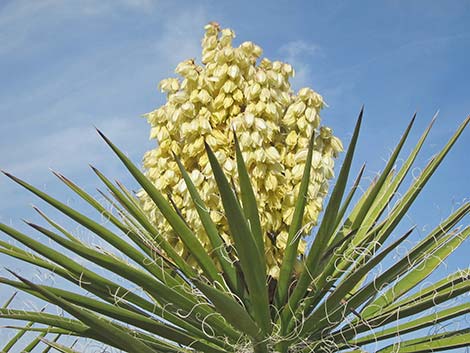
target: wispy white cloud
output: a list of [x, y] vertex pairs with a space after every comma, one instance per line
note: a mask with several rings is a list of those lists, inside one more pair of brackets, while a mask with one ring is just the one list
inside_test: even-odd
[[156, 48], [159, 56], [165, 60], [165, 65], [175, 65], [182, 60], [193, 58], [201, 52], [200, 42], [202, 26], [210, 21], [207, 12], [204, 8], [200, 7], [191, 10], [178, 13], [169, 20], [165, 22], [163, 35], [157, 43]]
[[126, 5], [127, 5], [136, 9], [145, 10], [151, 10], [155, 9], [158, 4], [160, 4], [160, 1], [152, 0], [122, 0], [120, 1]]
[[[80, 2], [76, 2], [72, 0], [68, 0], [70, 1], [65, 1], [66, 5], [70, 7], [77, 6], [78, 11], [86, 15], [107, 15], [112, 14], [118, 12], [123, 9], [126, 10], [145, 11], [153, 11], [157, 6], [161, 2], [150, 0], [81, 0]], [[64, 3], [64, 1], [56, 0], [59, 3]]]
[[[53, 22], [66, 22], [68, 16], [80, 17], [89, 14], [103, 14], [103, 24], [109, 21], [109, 15], [117, 12], [124, 7], [130, 7], [151, 13], [157, 24], [155, 36], [136, 39], [122, 38], [118, 41], [110, 40], [104, 43], [84, 45], [85, 50], [74, 55], [60, 54], [57, 69], [54, 57], [43, 69], [30, 72], [34, 76], [25, 81], [30, 87], [19, 92], [5, 90], [0, 98], [0, 113], [5, 116], [17, 109], [35, 105], [36, 110], [29, 120], [50, 119], [68, 110], [79, 102], [91, 96], [104, 96], [108, 99], [117, 94], [116, 89], [123, 89], [122, 94], [131, 81], [154, 76], [155, 81], [173, 73], [173, 69], [179, 61], [196, 56], [200, 51], [200, 40], [203, 25], [207, 22], [206, 10], [202, 6], [187, 7], [168, 17], [162, 12], [153, 11], [156, 1], [136, 0], [104, 1], [89, 0], [74, 2], [66, 6], [69, 1], [46, 0], [37, 5], [27, 6], [25, 1], [12, 2], [10, 6], [5, 6], [0, 13], [0, 37], [6, 40], [0, 42], [0, 52], [4, 52], [4, 58], [9, 59], [19, 55], [13, 49], [17, 47], [26, 48], [37, 45], [36, 40], [32, 37], [36, 31]], [[61, 39], [60, 33], [55, 37], [43, 38], [43, 43], [53, 44], [56, 40]], [[57, 50], [62, 48], [46, 48], [41, 51]], [[16, 124], [15, 120], [7, 120], [6, 124]], [[95, 45], [97, 50], [91, 50]], [[32, 80], [37, 83], [31, 85]], [[96, 23], [96, 19], [90, 22]]]
[[312, 80], [312, 72], [310, 64], [307, 62], [315, 55], [321, 55], [321, 48], [315, 44], [307, 42], [303, 40], [295, 40], [287, 43], [280, 47], [279, 51], [284, 56], [284, 60], [293, 65], [295, 71], [295, 75], [291, 82], [294, 89], [298, 89], [307, 86], [311, 86]]
[[37, 1], [33, 2], [29, 1], [13, 1], [9, 2], [0, 9], [0, 53], [3, 54], [13, 50], [26, 41], [31, 31], [32, 25], [37, 21], [41, 21], [41, 16], [36, 16], [40, 13], [48, 9], [55, 0], [48, 0], [44, 1]]
[[311, 55], [315, 54], [320, 51], [320, 48], [317, 44], [309, 43], [303, 40], [295, 40], [297, 41], [292, 41], [285, 44], [281, 46], [280, 51], [286, 54], [288, 58], [294, 58], [306, 54]]
[[[48, 168], [60, 170], [75, 171], [84, 168], [89, 162], [97, 163], [102, 162], [112, 156], [109, 154], [103, 154], [103, 142], [94, 132], [94, 128], [91, 126], [76, 126], [54, 131], [52, 133], [40, 135], [32, 139], [31, 143], [20, 145], [15, 148], [10, 150], [2, 159], [2, 168], [22, 176], [30, 177], [40, 170], [47, 170]], [[136, 132], [135, 125], [131, 120], [116, 117], [107, 119], [105, 125], [105, 133], [113, 138], [116, 143], [128, 141], [136, 141], [140, 134]], [[127, 148], [132, 148], [132, 144], [128, 144]]]
[[[52, 174], [51, 170], [60, 172], [69, 177], [93, 194], [96, 187], [102, 187], [88, 165], [94, 165], [111, 178], [123, 181], [131, 188], [137, 187], [123, 166], [106, 144], [98, 135], [90, 125], [79, 125], [63, 129], [58, 129], [50, 133], [31, 138], [28, 142], [16, 144], [11, 148], [0, 146], [0, 150], [9, 152], [1, 154], [0, 169], [4, 170], [27, 181], [53, 195], [63, 195], [65, 189]], [[139, 165], [144, 152], [154, 147], [154, 142], [147, 141], [147, 130], [142, 120], [138, 125], [133, 120], [120, 117], [106, 119], [100, 127], [104, 133], [132, 159], [135, 164]], [[27, 205], [38, 202], [35, 197], [4, 176], [0, 174], [0, 221], [9, 221], [11, 217], [18, 218], [14, 214], [27, 212]]]
[[0, 53], [7, 53], [19, 48], [24, 48], [30, 46], [35, 46], [39, 44], [37, 38], [33, 41], [37, 33], [37, 29], [46, 26], [62, 25], [66, 26], [68, 20], [86, 17], [101, 17], [109, 19], [115, 16], [126, 14], [129, 11], [138, 11], [142, 13], [149, 13], [154, 11], [159, 2], [150, 0], [83, 0], [79, 1], [67, 0], [43, 0], [39, 1], [21, 0], [7, 2], [0, 10]]
[[[152, 21], [159, 22], [154, 35], [143, 38], [132, 37], [132, 40], [108, 41], [104, 49], [99, 42], [86, 44], [85, 51], [73, 56], [65, 52], [60, 53], [57, 64], [55, 56], [41, 68], [32, 72], [29, 78], [19, 78], [28, 88], [1, 91], [0, 100], [0, 151], [0, 168], [7, 170], [38, 185], [43, 185], [50, 182], [49, 168], [58, 170], [86, 183], [90, 182], [87, 163], [102, 165], [118, 179], [127, 174], [106, 162], [113, 157], [93, 130], [93, 124], [97, 125], [138, 162], [146, 149], [153, 145], [148, 140], [148, 129], [145, 120], [138, 116], [156, 107], [162, 98], [155, 88], [158, 80], [170, 75], [178, 61], [191, 57], [200, 52], [200, 40], [207, 17], [204, 8], [197, 5], [179, 10], [175, 16], [166, 16], [153, 10], [155, 1], [135, 0], [122, 0], [115, 6], [113, 1], [82, 1], [78, 10], [76, 2], [47, 0], [42, 2], [13, 2], [0, 10], [0, 38], [15, 37], [8, 44], [8, 48], [1, 42], [0, 50], [9, 61], [18, 54], [10, 48], [34, 46], [33, 33], [35, 27], [41, 29], [52, 21], [66, 24], [68, 16], [101, 16], [103, 20], [120, 6], [148, 12], [154, 11]], [[8, 216], [24, 200], [14, 196], [18, 188], [5, 178], [0, 178], [0, 210], [8, 210]], [[153, 99], [141, 99], [142, 95], [146, 97], [153, 95], [157, 102], [149, 106]], [[91, 20], [94, 24], [102, 19], [98, 17]], [[43, 39], [53, 43], [56, 37]], [[112, 11], [107, 13], [106, 6], [112, 7]], [[119, 111], [123, 105], [127, 111]], [[73, 15], [74, 7], [79, 11]]]

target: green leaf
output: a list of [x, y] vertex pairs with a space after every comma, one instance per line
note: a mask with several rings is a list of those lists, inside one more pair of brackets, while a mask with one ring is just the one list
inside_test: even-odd
[[[365, 170], [365, 164], [363, 164], [360, 169], [358, 174], [350, 190], [342, 204], [339, 210], [336, 218], [335, 227], [337, 230], [340, 225], [347, 210], [358, 188], [364, 172]], [[334, 241], [339, 241], [339, 239], [331, 238], [329, 244], [336, 242]], [[338, 231], [334, 232], [339, 235]]]
[[308, 187], [310, 180], [311, 167], [315, 135], [312, 131], [309, 143], [308, 152], [305, 164], [302, 178], [291, 223], [289, 227], [287, 242], [283, 260], [281, 265], [278, 283], [276, 290], [276, 294], [279, 307], [283, 306], [287, 299], [292, 274], [295, 262], [298, 255], [298, 245], [302, 237], [302, 221], [304, 216], [304, 212], [308, 197]]
[[14, 292], [7, 300], [2, 306], [2, 308], [7, 308], [9, 306], [16, 296], [18, 292]]
[[322, 254], [331, 237], [331, 233], [333, 232], [341, 200], [343, 196], [347, 181], [362, 120], [363, 112], [363, 107], [360, 112], [356, 123], [354, 132], [339, 175], [338, 179], [327, 207], [319, 229], [305, 261], [304, 271], [302, 272], [293, 292], [281, 314], [281, 321], [284, 328], [292, 315], [296, 310], [300, 301], [304, 296], [313, 280], [312, 273], [315, 273]]
[[[416, 262], [414, 264], [414, 269], [410, 270], [403, 278], [386, 292], [371, 303], [362, 312], [363, 317], [368, 317], [381, 310], [395, 301], [400, 297], [413, 288], [428, 277], [466, 238], [465, 234], [455, 237], [454, 238], [433, 252], [429, 251], [423, 252], [425, 256], [422, 261]], [[470, 211], [470, 203], [461, 207], [461, 209], [453, 214], [455, 214], [462, 216], [455, 219], [457, 221]], [[444, 224], [442, 228], [440, 225], [438, 229], [447, 228]], [[435, 232], [433, 232], [431, 237], [435, 237]]]
[[424, 353], [444, 351], [464, 347], [470, 346], [470, 329], [461, 330], [442, 334], [433, 335], [421, 338], [414, 339], [401, 342], [388, 346], [376, 352], [379, 353]]
[[315, 310], [304, 322], [300, 335], [318, 331], [322, 327], [330, 325], [330, 322], [335, 322], [338, 318], [343, 316], [343, 313], [356, 308], [355, 303], [354, 304], [350, 301], [343, 305], [343, 300], [348, 293], [353, 289], [357, 282], [365, 276], [410, 235], [415, 228], [412, 228], [402, 236], [390, 245], [384, 250], [366, 263], [344, 280], [333, 292], [318, 309]]
[[[384, 169], [377, 179], [372, 183], [370, 187], [358, 203], [344, 223], [342, 228], [335, 239], [342, 237], [350, 231], [354, 229], [358, 229], [358, 233], [351, 239], [352, 246], [346, 250], [343, 260], [334, 258], [328, 267], [331, 269], [334, 264], [335, 273], [344, 273], [356, 259], [361, 257], [361, 254], [355, 254], [355, 248], [366, 242], [366, 236], [370, 236], [370, 228], [376, 221], [381, 212], [377, 210], [375, 206], [379, 203], [383, 192], [383, 188], [387, 186], [387, 182], [391, 179], [393, 167], [415, 121], [416, 115], [415, 114], [389, 159]], [[319, 286], [323, 288], [323, 281], [326, 276], [330, 276], [334, 277], [336, 276], [325, 272]]]
[[[148, 301], [137, 295], [127, 288], [121, 286], [95, 273], [71, 260], [66, 256], [27, 236], [4, 224], [0, 224], [0, 230], [26, 245], [59, 265], [55, 266], [15, 247], [9, 246], [15, 251], [8, 251], [0, 249], [0, 251], [23, 260], [40, 266], [50, 270], [60, 275], [66, 279], [88, 290], [103, 299], [111, 303], [116, 303], [116, 300], [123, 305], [128, 301], [148, 311], [153, 312], [156, 308], [156, 304]], [[161, 310], [161, 316], [195, 334], [202, 334], [201, 328], [200, 324], [188, 319], [183, 319], [167, 310]], [[239, 335], [229, 330], [228, 333], [235, 341]], [[203, 316], [208, 315], [206, 311]]]
[[[360, 207], [353, 211], [346, 221], [344, 227], [344, 232], [353, 229], [359, 229], [359, 227], [367, 231], [371, 225], [371, 220], [375, 219], [371, 217], [375, 210], [372, 206], [376, 201], [383, 186], [389, 177], [390, 173], [407, 138], [416, 118], [416, 113], [412, 118], [410, 122], [397, 145], [391, 155], [386, 165], [363, 202]], [[353, 241], [354, 246], [359, 244], [362, 239], [359, 235], [363, 235], [362, 231]]]
[[[395, 279], [402, 274], [410, 271], [410, 263], [412, 263], [424, 253], [428, 254], [432, 256], [434, 248], [440, 247], [441, 243], [440, 242], [429, 244], [433, 240], [426, 238], [425, 241], [422, 241], [403, 258], [388, 269], [386, 271], [356, 293], [349, 303], [352, 306], [357, 307], [365, 301], [366, 299], [371, 297], [377, 293], [381, 287], [390, 283]], [[436, 255], [439, 256], [451, 251], [470, 235], [470, 228], [469, 226], [437, 251]], [[404, 288], [408, 285], [402, 284]], [[427, 265], [431, 266], [432, 261]], [[415, 265], [419, 266], [420, 262]]]
[[[57, 334], [53, 340], [54, 341], [46, 340], [45, 343], [43, 339], [43, 342], [48, 345], [47, 346], [42, 352], [42, 353], [46, 353], [50, 352], [50, 350], [54, 347], [50, 345], [51, 341], [53, 344], [57, 344], [58, 341], [61, 336], [61, 334]], [[76, 340], [70, 345], [69, 349], [72, 349], [75, 345], [77, 342], [77, 340]]]
[[[63, 299], [72, 304], [106, 316], [144, 330], [148, 332], [156, 334], [161, 337], [187, 346], [191, 346], [203, 352], [221, 353], [225, 352], [217, 348], [204, 342], [204, 335], [194, 337], [190, 336], [182, 330], [172, 326], [167, 323], [153, 317], [149, 317], [148, 313], [137, 313], [113, 304], [110, 304], [68, 291], [52, 287], [41, 285], [36, 285]], [[21, 282], [14, 281], [0, 277], [0, 282], [9, 285], [26, 292], [39, 298], [48, 301], [45, 297], [38, 292], [33, 290]], [[218, 341], [219, 346], [223, 347], [225, 343]]]
[[[357, 242], [363, 242], [370, 234], [374, 235], [373, 239], [369, 239], [369, 245], [367, 250], [372, 250], [373, 242], [384, 243], [388, 237], [404, 215], [412, 201], [406, 205], [403, 199], [398, 203], [398, 208], [405, 206], [400, 213], [396, 212], [397, 206], [394, 207], [391, 213], [381, 225], [379, 230], [377, 226], [373, 230], [368, 231], [376, 222], [388, 204], [410, 169], [430, 130], [436, 117], [433, 117], [432, 122], [425, 131], [398, 173], [397, 177], [388, 183], [384, 183], [376, 199], [372, 205], [371, 210], [367, 215], [367, 223], [361, 225], [361, 230], [356, 238]], [[418, 195], [422, 187], [417, 187], [413, 184], [405, 194], [405, 198], [410, 193], [414, 195], [412, 200]], [[350, 261], [344, 261], [338, 265], [337, 273], [343, 271], [350, 265]], [[358, 262], [362, 258], [369, 256], [370, 251], [366, 251], [356, 257]], [[462, 125], [457, 132], [451, 139], [455, 142], [456, 139], [461, 132]], [[448, 144], [441, 153], [440, 160], [445, 156], [442, 153], [452, 145]], [[345, 258], [351, 257], [348, 253]], [[356, 271], [353, 267], [350, 272]], [[432, 171], [428, 176], [428, 180], [432, 173]]]
[[235, 148], [236, 150], [236, 158], [240, 187], [241, 197], [244, 213], [260, 254], [262, 261], [265, 262], [264, 238], [259, 217], [257, 203], [248, 172], [243, 157], [235, 131], [233, 131]]
[[238, 281], [235, 269], [226, 250], [226, 246], [219, 233], [216, 226], [210, 217], [209, 212], [204, 202], [200, 196], [190, 177], [178, 158], [175, 154], [175, 159], [182, 174], [202, 224], [211, 243], [211, 245], [223, 270], [224, 274], [227, 278], [231, 288], [236, 288], [238, 287], [237, 283]]
[[8, 173], [4, 173], [4, 174], [25, 188], [33, 193], [65, 214], [75, 221], [88, 229], [119, 250], [124, 254], [146, 269], [150, 269], [151, 272], [158, 271], [156, 273], [161, 270], [153, 261], [152, 259], [144, 255], [138, 250], [132, 246], [121, 237], [112, 232], [102, 225], [96, 222], [66, 205], [18, 178]]
[[217, 183], [230, 230], [241, 266], [248, 288], [249, 294], [252, 304], [255, 320], [264, 335], [271, 333], [271, 323], [268, 296], [266, 282], [266, 264], [261, 261], [257, 245], [255, 240], [232, 189], [219, 164], [214, 154], [206, 143], [206, 150], [215, 179]]
[[410, 321], [403, 323], [387, 329], [378, 331], [351, 341], [349, 343], [356, 345], [363, 345], [394, 337], [398, 337], [407, 333], [415, 331], [424, 328], [432, 326], [445, 321], [460, 317], [466, 314], [470, 313], [470, 303], [466, 303], [453, 307]]
[[399, 301], [396, 301], [392, 304], [386, 307], [386, 311], [388, 311], [414, 303], [418, 303], [423, 300], [427, 298], [431, 298], [436, 296], [437, 294], [442, 293], [447, 290], [451, 293], [456, 289], [463, 283], [470, 282], [470, 268], [465, 270], [460, 270], [426, 287], [420, 289], [420, 291], [412, 295], [406, 297]]
[[50, 330], [54, 332], [59, 331], [67, 335], [71, 335], [79, 337], [86, 337], [100, 339], [93, 330], [79, 321], [74, 319], [42, 312], [42, 313], [31, 311], [8, 309], [9, 310], [0, 309], [0, 318], [25, 321], [30, 320], [35, 323], [49, 325], [56, 328]]
[[44, 332], [42, 332], [29, 343], [26, 347], [22, 349], [22, 353], [25, 353], [30, 352], [35, 348], [36, 348], [41, 341], [41, 339], [45, 337], [46, 336], [48, 332], [46, 331]]
[[200, 315], [204, 317], [208, 317], [207, 322], [212, 325], [215, 330], [223, 332], [232, 337], [238, 337], [238, 334], [215, 316], [210, 316], [214, 311], [206, 304], [197, 302], [194, 297], [189, 296], [182, 288], [176, 286], [171, 288], [154, 279], [153, 277], [129, 265], [123, 261], [94, 250], [90, 248], [65, 239], [50, 231], [35, 224], [27, 223], [32, 227], [50, 238], [66, 248], [98, 265], [140, 286], [154, 297], [162, 299], [164, 303], [172, 304], [176, 307], [175, 310], [181, 309], [189, 313], [194, 313], [195, 316]]
[[[106, 344], [119, 349], [123, 349], [117, 342], [106, 335], [102, 335], [103, 331], [96, 330], [89, 326], [85, 325], [80, 321], [67, 317], [45, 313], [29, 312], [24, 310], [0, 309], [0, 317], [18, 320], [30, 320], [37, 323], [63, 328], [66, 332], [55, 329], [51, 330], [55, 332], [62, 332], [65, 334], [78, 337], [89, 338]], [[167, 352], [173, 352], [180, 351], [180, 349], [171, 348], [169, 344], [154, 338], [153, 336], [145, 335], [137, 331], [131, 332], [137, 337], [135, 338], [148, 342], [149, 345], [158, 352], [162, 351]], [[118, 330], [122, 330], [123, 327], [115, 324], [115, 323], [108, 321], [107, 325], [112, 326]]]
[[203, 282], [196, 279], [192, 279], [193, 282], [198, 282], [198, 286], [208, 298], [216, 308], [219, 313], [235, 328], [249, 336], [257, 338], [260, 331], [258, 327], [243, 306], [237, 303], [233, 297], [213, 287], [207, 285]]
[[72, 348], [56, 343], [58, 342], [50, 341], [45, 339], [41, 339], [42, 343], [43, 342], [52, 348], [62, 353], [81, 353], [77, 351], [72, 349]]
[[450, 149], [455, 143], [470, 121], [470, 115], [464, 121], [458, 128], [457, 130], [444, 147], [428, 164], [423, 171], [414, 181], [408, 190], [404, 194], [399, 203], [392, 209], [391, 214], [387, 217], [385, 225], [380, 230], [376, 238], [377, 238], [379, 242], [383, 242], [387, 237], [390, 234], [406, 213], [411, 205], [444, 158]]
[[[360, 263], [365, 259], [372, 249], [374, 243], [384, 243], [403, 216], [415, 198], [438, 165], [463, 131], [469, 121], [470, 116], [460, 126], [440, 153], [430, 163], [405, 194], [404, 198], [395, 207], [384, 221], [377, 225], [364, 235], [364, 230], [361, 236], [356, 236], [353, 238], [352, 245], [348, 251], [339, 251], [344, 260], [337, 259], [333, 256], [317, 284], [318, 288], [323, 288], [322, 295], [329, 289], [326, 285], [326, 278], [336, 278], [341, 275], [355, 262]], [[364, 200], [359, 202], [361, 206], [359, 208], [355, 208], [345, 225], [347, 231], [348, 225], [358, 221], [361, 212], [368, 217], [372, 215], [377, 218], [381, 212], [362, 210], [370, 200], [370, 207], [380, 207], [380, 196], [385, 194], [381, 186], [388, 185], [386, 181], [390, 176], [385, 177], [385, 173], [389, 173], [392, 167], [392, 163], [397, 157], [411, 126], [411, 123], [388, 163], [383, 174], [379, 178], [377, 182], [370, 190]], [[415, 154], [424, 140], [430, 128], [430, 125], [421, 138], [417, 148], [416, 147], [402, 169], [407, 171], [411, 162], [415, 158]], [[358, 246], [363, 246], [366, 245], [367, 250], [363, 254], [359, 253], [354, 254], [354, 249]], [[357, 266], [349, 270], [349, 274], [355, 272]], [[400, 178], [406, 173], [403, 171], [399, 171]], [[366, 229], [371, 227], [360, 224]], [[330, 285], [333, 285], [334, 281], [330, 281]], [[334, 273], [329, 272], [334, 269]], [[379, 189], [377, 185], [381, 185]]]
[[216, 281], [223, 285], [223, 280], [219, 274], [215, 265], [196, 236], [163, 196], [155, 187], [149, 179], [131, 162], [129, 158], [112, 143], [101, 131], [97, 130], [99, 134], [123, 163], [128, 170], [147, 193], [153, 201], [173, 229], [178, 235], [188, 250], [195, 258], [207, 277], [213, 281]]
[[369, 220], [369, 224], [375, 223], [386, 209], [398, 189], [404, 180], [404, 179], [410, 170], [430, 131], [436, 119], [437, 115], [432, 118], [431, 122], [422, 135], [396, 175], [390, 182], [384, 184], [381, 190], [380, 195], [374, 203], [372, 208], [374, 212], [368, 216]]
[[6, 344], [1, 351], [3, 353], [10, 352], [10, 351], [17, 342], [27, 333], [29, 328], [33, 326], [35, 322], [31, 321], [27, 323], [25, 327], [17, 332]]
[[116, 346], [122, 349], [134, 351], [136, 350], [143, 353], [155, 353], [155, 351], [130, 334], [128, 330], [118, 328], [114, 325], [111, 325], [108, 320], [101, 318], [87, 310], [81, 309], [67, 302], [45, 289], [38, 286], [26, 279], [10, 271], [14, 276], [34, 290], [37, 291], [45, 297], [51, 302], [59, 306], [70, 314], [74, 316], [88, 326], [97, 332], [99, 336], [103, 336], [108, 340], [112, 340]]
[[[178, 253], [174, 249], [165, 238], [161, 236], [159, 232], [140, 208], [136, 206], [134, 202], [131, 201], [110, 182], [98, 169], [91, 167], [96, 174], [112, 193], [114, 196], [132, 216], [144, 230], [148, 232], [146, 239], [150, 241], [150, 244], [155, 244], [152, 249], [163, 258], [165, 257], [161, 253], [160, 248], [163, 249], [170, 258], [186, 276], [195, 276], [194, 271]], [[165, 272], [164, 277], [169, 277], [169, 280], [174, 277]], [[165, 282], [166, 280], [162, 279], [159, 275], [155, 274], [159, 279]], [[123, 229], [127, 229], [125, 225]], [[128, 234], [132, 235], [132, 232]], [[169, 283], [171, 286], [171, 281]]]
[[366, 332], [375, 327], [383, 327], [388, 324], [397, 321], [398, 319], [402, 320], [421, 313], [424, 311], [435, 307], [470, 291], [470, 283], [467, 275], [466, 282], [463, 276], [456, 281], [451, 281], [450, 286], [442, 286], [431, 291], [425, 288], [423, 296], [419, 291], [416, 297], [405, 301], [393, 307], [389, 307], [379, 315], [372, 318], [365, 319], [355, 323], [352, 323], [341, 329], [337, 335], [343, 340], [350, 339], [363, 332]]

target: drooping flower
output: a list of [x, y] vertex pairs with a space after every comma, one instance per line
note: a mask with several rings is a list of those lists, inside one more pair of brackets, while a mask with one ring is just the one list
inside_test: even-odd
[[[322, 208], [323, 201], [328, 191], [328, 182], [333, 176], [334, 159], [342, 149], [341, 141], [333, 135], [331, 129], [320, 125], [320, 111], [324, 105], [323, 98], [310, 88], [302, 88], [295, 95], [288, 80], [294, 75], [294, 70], [290, 64], [264, 58], [260, 60], [263, 49], [251, 42], [245, 42], [237, 47], [231, 46], [236, 33], [229, 29], [221, 29], [217, 23], [209, 23], [205, 28], [205, 33], [202, 43], [202, 65], [198, 64], [192, 59], [181, 62], [175, 70], [179, 77], [163, 79], [158, 87], [167, 94], [167, 103], [146, 115], [151, 127], [151, 139], [157, 140], [157, 147], [144, 155], [143, 164], [148, 177], [158, 189], [169, 195], [184, 219], [210, 252], [211, 247], [173, 155], [177, 155], [190, 175], [225, 241], [230, 244], [229, 232], [217, 188], [204, 147], [204, 141], [212, 148], [227, 177], [238, 187], [238, 177], [234, 149], [233, 128], [238, 136], [242, 153], [250, 175], [258, 205], [270, 276], [277, 278], [287, 239], [288, 228], [292, 218], [307, 155], [308, 142], [313, 132], [315, 136], [311, 178], [304, 218], [303, 235], [307, 235], [316, 223]], [[145, 192], [139, 192], [144, 210], [164, 237], [173, 244], [178, 253], [192, 261], [187, 250]], [[301, 255], [306, 249], [303, 238], [298, 249]]]

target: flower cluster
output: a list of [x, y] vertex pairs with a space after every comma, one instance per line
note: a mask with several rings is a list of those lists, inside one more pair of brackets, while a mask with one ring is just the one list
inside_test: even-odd
[[[172, 154], [179, 157], [210, 211], [210, 216], [219, 228], [220, 233], [228, 245], [231, 241], [219, 194], [204, 147], [204, 140], [212, 148], [227, 177], [232, 180], [236, 188], [238, 184], [233, 136], [235, 129], [256, 196], [264, 238], [269, 274], [277, 279], [287, 239], [287, 231], [292, 218], [306, 159], [309, 139], [312, 133], [316, 134], [313, 156], [312, 171], [304, 220], [303, 236], [308, 234], [317, 221], [328, 186], [328, 180], [333, 177], [334, 159], [342, 149], [341, 141], [333, 135], [331, 129], [320, 125], [319, 112], [324, 104], [322, 97], [310, 88], [301, 88], [296, 95], [292, 90], [288, 79], [295, 74], [292, 66], [284, 62], [261, 59], [262, 49], [251, 42], [245, 42], [236, 48], [231, 45], [235, 35], [231, 29], [221, 29], [217, 23], [210, 23], [205, 28], [205, 34], [202, 43], [202, 65], [198, 65], [192, 58], [178, 64], [175, 71], [181, 77], [164, 79], [159, 83], [159, 88], [168, 95], [166, 104], [146, 115], [151, 127], [151, 139], [156, 139], [159, 145], [145, 154], [143, 161], [147, 176], [163, 194], [169, 195], [183, 217], [209, 252], [211, 246], [198, 217], [197, 212]], [[161, 233], [181, 255], [193, 262], [187, 250], [144, 191], [139, 194], [144, 209]], [[298, 250], [301, 255], [306, 250], [303, 238]]]

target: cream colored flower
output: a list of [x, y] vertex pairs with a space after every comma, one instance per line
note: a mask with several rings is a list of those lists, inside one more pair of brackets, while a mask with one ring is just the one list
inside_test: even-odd
[[[146, 117], [151, 126], [150, 138], [158, 141], [157, 147], [144, 155], [143, 163], [147, 176], [164, 195], [170, 194], [180, 213], [208, 251], [212, 250], [186, 186], [174, 160], [173, 152], [179, 157], [207, 206], [209, 213], [227, 244], [231, 243], [227, 222], [224, 216], [220, 198], [205, 151], [204, 141], [212, 148], [227, 177], [238, 187], [238, 176], [234, 152], [233, 129], [235, 129], [257, 199], [270, 275], [277, 278], [283, 254], [287, 245], [288, 229], [293, 215], [301, 178], [304, 170], [310, 136], [315, 134], [312, 168], [302, 236], [308, 235], [315, 224], [322, 209], [323, 201], [328, 191], [328, 180], [333, 177], [334, 159], [343, 148], [340, 140], [326, 127], [320, 127], [320, 112], [324, 104], [321, 96], [309, 88], [302, 88], [296, 95], [292, 90], [288, 79], [294, 75], [294, 69], [289, 64], [264, 58], [257, 64], [263, 50], [251, 42], [245, 42], [235, 48], [232, 44], [235, 34], [231, 29], [221, 29], [217, 23], [209, 23], [205, 28], [205, 33], [202, 43], [202, 65], [197, 64], [193, 58], [179, 63], [174, 71], [181, 77], [162, 80], [159, 85], [161, 91], [167, 93], [167, 102], [161, 107], [147, 114]], [[190, 264], [195, 264], [194, 260], [145, 192], [140, 192], [139, 196], [144, 210], [161, 233]], [[305, 252], [306, 242], [302, 238], [299, 247], [299, 255]]]

